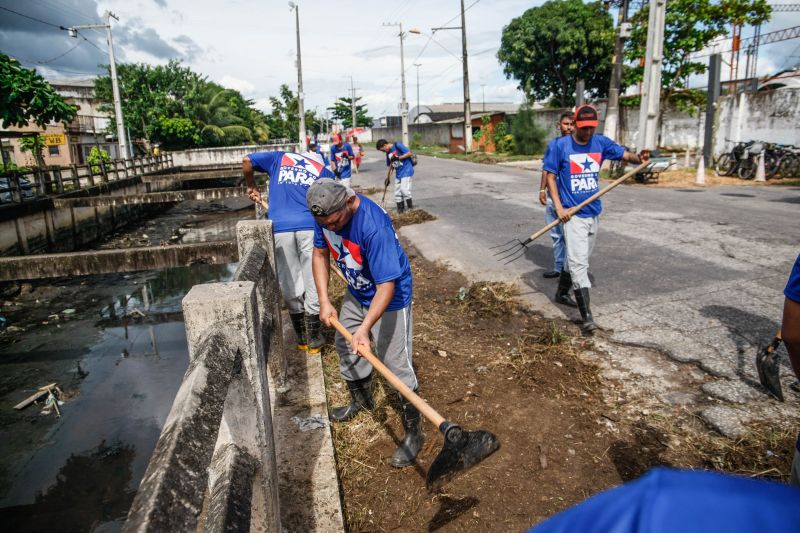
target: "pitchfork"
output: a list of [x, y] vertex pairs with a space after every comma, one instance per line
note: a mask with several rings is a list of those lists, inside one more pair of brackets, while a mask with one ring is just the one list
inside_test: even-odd
[[[493, 256], [500, 256], [497, 261], [503, 261], [508, 264], [522, 257], [529, 244], [555, 227], [562, 222], [559, 218], [543, 228], [533, 234], [524, 241], [517, 239], [513, 239], [503, 244], [490, 248], [493, 249], [503, 248]], [[639, 165], [616, 180], [603, 190], [599, 191], [578, 205], [573, 207], [568, 210], [569, 215], [572, 216], [583, 208], [602, 196], [629, 178], [642, 170], [650, 164], [649, 160]]]

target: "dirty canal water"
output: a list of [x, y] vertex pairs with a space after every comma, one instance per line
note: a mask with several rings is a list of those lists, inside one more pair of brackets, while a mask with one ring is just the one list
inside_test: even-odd
[[[111, 274], [21, 284], [16, 294], [2, 296], [2, 314], [9, 322], [0, 335], [0, 429], [0, 531], [120, 531], [189, 361], [180, 301], [194, 284], [231, 280], [237, 264], [196, 266], [126, 274]], [[252, 210], [229, 210], [213, 213], [205, 208], [181, 204], [139, 227], [116, 236], [98, 247], [140, 246], [162, 242], [191, 242], [232, 239], [236, 221], [254, 216]], [[52, 382], [62, 391], [61, 417], [43, 410], [44, 400], [18, 411], [12, 407]]]

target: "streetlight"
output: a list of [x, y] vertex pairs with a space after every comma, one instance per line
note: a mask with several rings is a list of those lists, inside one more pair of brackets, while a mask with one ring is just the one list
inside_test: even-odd
[[[408, 118], [408, 105], [406, 97], [406, 86], [405, 77], [403, 41], [406, 35], [402, 29], [402, 23], [384, 23], [383, 26], [399, 26], [400, 47], [401, 55], [401, 76], [402, 96], [400, 108], [401, 116], [402, 143], [407, 146], [409, 145]], [[408, 33], [418, 34], [422, 33], [417, 29], [409, 29]]]
[[295, 10], [296, 21], [297, 60], [296, 60], [298, 79], [298, 102], [299, 124], [299, 151], [302, 152], [307, 150], [306, 139], [304, 109], [304, 99], [302, 79], [301, 51], [300, 42], [299, 5], [291, 1], [288, 3], [290, 10]]
[[419, 85], [419, 67], [423, 65], [417, 63], [412, 64], [416, 67], [416, 80], [417, 88], [416, 86], [417, 93], [416, 98], [417, 96], [417, 113], [415, 117], [415, 123], [419, 122], [418, 118], [420, 113], [420, 108]]
[[117, 132], [118, 145], [121, 158], [128, 160], [130, 155], [126, 138], [124, 122], [122, 112], [113, 45], [110, 21], [111, 17], [118, 21], [118, 17], [109, 11], [105, 11], [104, 16], [105, 24], [93, 24], [73, 26], [68, 28], [61, 28], [67, 30], [70, 37], [77, 38], [79, 29], [94, 29], [105, 28], [107, 32], [107, 39], [110, 68], [110, 73], [114, 103]]

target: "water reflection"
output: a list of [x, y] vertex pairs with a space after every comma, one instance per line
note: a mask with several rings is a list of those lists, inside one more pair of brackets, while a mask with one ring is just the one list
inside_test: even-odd
[[132, 465], [135, 454], [134, 447], [124, 444], [108, 445], [102, 441], [97, 447], [85, 453], [70, 455], [58, 472], [55, 483], [43, 493], [36, 493], [33, 503], [0, 509], [0, 522], [4, 530], [22, 533], [47, 531], [82, 532], [102, 523], [112, 522], [126, 515], [136, 492], [131, 487]]
[[89, 284], [74, 306], [88, 316], [59, 324], [58, 328], [31, 330], [27, 339], [0, 351], [0, 360], [10, 381], [14, 373], [36, 372], [35, 382], [45, 379], [59, 382], [68, 394], [61, 419], [44, 418], [34, 405], [1, 426], [15, 437], [2, 444], [5, 455], [0, 460], [0, 529], [12, 531], [67, 531], [116, 530], [124, 519], [164, 423], [189, 361], [180, 304], [183, 297], [194, 284], [230, 280], [237, 264], [224, 265], [199, 265], [119, 276], [118, 283]]

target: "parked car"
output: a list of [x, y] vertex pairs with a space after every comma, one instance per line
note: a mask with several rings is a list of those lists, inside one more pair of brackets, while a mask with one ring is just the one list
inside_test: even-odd
[[[12, 203], [14, 201], [13, 194], [12, 181], [10, 177], [6, 176], [0, 176], [0, 204]], [[32, 187], [30, 181], [24, 178], [19, 178], [19, 183], [22, 201], [33, 199], [35, 195]]]

